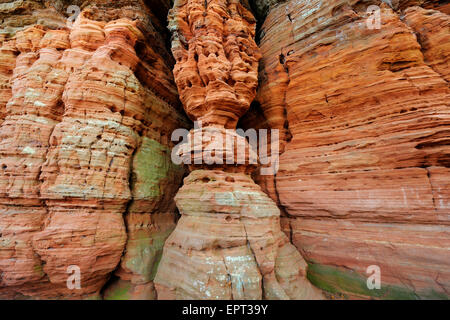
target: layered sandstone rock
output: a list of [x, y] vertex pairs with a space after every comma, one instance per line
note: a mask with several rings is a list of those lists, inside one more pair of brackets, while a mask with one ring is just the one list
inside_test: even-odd
[[[450, 289], [449, 256], [450, 173], [449, 166], [449, 3], [435, 0], [300, 1], [286, 0], [177, 0], [169, 17], [173, 57], [168, 53], [167, 14], [171, 0], [69, 1], [15, 0], [0, 2], [0, 298], [14, 299], [82, 298], [135, 299], [320, 299], [322, 295], [307, 279], [322, 289], [352, 298], [448, 298]], [[257, 150], [235, 128], [279, 129], [281, 166], [276, 176], [265, 176], [256, 171]], [[181, 109], [180, 99], [190, 119], [199, 122], [174, 154], [170, 136], [178, 128], [192, 128]], [[381, 290], [368, 290], [366, 268], [372, 264], [381, 267]], [[182, 218], [178, 221], [174, 198], [186, 171], [172, 161], [174, 155], [189, 165], [191, 172], [175, 199]], [[81, 290], [71, 290], [66, 284], [73, 266], [81, 268]], [[381, 6], [381, 29], [373, 29], [374, 16], [367, 13], [369, 5]]]
[[248, 109], [253, 99], [257, 84], [257, 72], [259, 56], [259, 51], [253, 39], [255, 34], [255, 21], [251, 13], [242, 6], [239, 1], [233, 1], [229, 4], [223, 1], [213, 1], [209, 4], [202, 1], [177, 1], [174, 8], [169, 17], [169, 28], [173, 34], [172, 49], [176, 62], [174, 74], [182, 102], [188, 115], [193, 119], [202, 122], [203, 126], [218, 125], [228, 128], [235, 128], [238, 120]]
[[[177, 189], [184, 171], [170, 162], [170, 133], [177, 128], [189, 125], [177, 108], [176, 89], [171, 79], [169, 54], [163, 52], [164, 42], [145, 13], [150, 10], [137, 1], [123, 3], [125, 13], [102, 6], [100, 1], [85, 8], [71, 28], [58, 26], [59, 30], [52, 30], [52, 26], [39, 24], [39, 20], [31, 20], [30, 25], [10, 32], [2, 42], [2, 72], [7, 76], [12, 65], [10, 52], [18, 55], [11, 80], [11, 98], [7, 104], [5, 121], [1, 124], [0, 231], [0, 296], [8, 298], [97, 298], [110, 275], [120, 264], [119, 282], [142, 287], [149, 297], [154, 296], [152, 277], [147, 271], [154, 269], [161, 254], [162, 244], [175, 223], [173, 195]], [[78, 266], [81, 271], [81, 290], [70, 290], [67, 283], [69, 266]], [[155, 38], [153, 47], [144, 43], [149, 36]], [[147, 76], [153, 80], [150, 87], [142, 80]]]
[[158, 272], [156, 281], [159, 299], [292, 299], [311, 299], [320, 298], [320, 294], [306, 279], [306, 263], [281, 230], [279, 218], [279, 210], [275, 204], [253, 181], [248, 175], [215, 170], [195, 170], [184, 180], [185, 184], [176, 196], [176, 202], [182, 216], [175, 230], [166, 242], [163, 256]]
[[[12, 82], [12, 96], [7, 106], [7, 115], [0, 129], [1, 142], [2, 168], [0, 183], [0, 192], [2, 199], [2, 284], [9, 286], [19, 285], [38, 280], [42, 278], [41, 264], [31, 247], [31, 239], [34, 232], [39, 231], [46, 212], [39, 197], [39, 177], [40, 169], [45, 160], [49, 139], [53, 129], [63, 113], [61, 98], [68, 75], [64, 71], [64, 67], [60, 62], [62, 54], [57, 50], [67, 48], [69, 44], [67, 31], [49, 31], [49, 37], [43, 37], [46, 33], [42, 27], [32, 27], [17, 33], [16, 40], [16, 47], [20, 54], [17, 59]], [[59, 41], [52, 42], [46, 41], [53, 34]]]
[[[185, 110], [192, 120], [197, 120], [203, 127], [192, 131], [180, 153], [192, 170], [175, 198], [182, 217], [166, 243], [155, 281], [158, 299], [320, 299], [322, 294], [306, 280], [306, 264], [280, 228], [279, 208], [253, 181], [248, 174], [251, 169], [251, 159], [255, 154], [244, 139], [228, 129], [235, 129], [239, 118], [248, 110], [256, 92], [259, 51], [254, 41], [255, 21], [250, 12], [238, 1], [213, 0], [206, 2], [201, 0], [176, 1], [170, 16], [170, 28], [173, 34], [172, 51], [177, 62], [174, 71], [175, 78]], [[237, 161], [239, 147], [234, 147], [226, 143], [227, 138], [235, 141], [234, 146], [244, 146], [245, 154], [241, 163]]]
[[1, 35], [2, 39], [0, 41], [1, 45], [0, 46], [0, 125], [3, 121], [6, 113], [6, 105], [12, 95], [11, 87], [10, 83], [13, 71], [15, 66], [16, 60], [16, 54], [15, 47], [13, 41], [7, 40], [6, 35]]
[[[262, 184], [288, 215], [282, 223], [286, 232], [309, 263], [309, 279], [318, 286], [332, 292], [343, 292], [349, 297], [412, 298], [447, 297], [450, 287], [449, 260], [449, 203], [448, 182], [449, 178], [448, 115], [449, 88], [448, 83], [448, 15], [437, 11], [426, 11], [417, 7], [406, 10], [404, 15], [383, 3], [381, 7], [381, 29], [368, 29], [367, 6], [381, 1], [368, 1], [362, 5], [357, 1], [288, 1], [273, 7], [261, 29], [261, 83], [258, 98], [268, 123], [273, 127], [292, 133], [292, 140], [286, 139], [286, 149], [280, 160], [280, 169], [273, 182], [264, 178]], [[366, 285], [366, 267], [377, 264], [381, 269], [382, 290], [369, 290]], [[406, 3], [395, 3], [394, 8], [407, 8]]]

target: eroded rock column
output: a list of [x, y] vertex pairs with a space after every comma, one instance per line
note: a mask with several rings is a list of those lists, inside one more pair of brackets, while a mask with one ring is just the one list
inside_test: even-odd
[[[309, 264], [308, 277], [315, 285], [334, 293], [342, 293], [345, 297], [395, 299], [440, 299], [447, 296], [450, 288], [449, 251], [449, 153], [448, 137], [449, 109], [449, 17], [436, 0], [433, 5], [441, 11], [410, 7], [413, 1], [392, 1], [393, 8], [383, 1], [287, 1], [273, 7], [262, 26], [260, 46], [262, 55], [257, 99], [270, 126], [281, 130], [285, 122], [292, 136], [280, 158], [280, 169], [272, 183], [269, 178], [261, 184], [280, 204], [287, 215], [282, 220], [294, 243]], [[372, 265], [379, 265], [382, 276], [381, 290], [368, 290], [366, 269]], [[367, 14], [369, 5], [380, 5], [380, 29], [369, 29], [371, 20]], [[433, 1], [420, 1], [427, 9]]]
[[[256, 22], [253, 16], [238, 0], [181, 0], [176, 2], [169, 16], [169, 27], [173, 34], [172, 51], [177, 62], [174, 71], [175, 78], [184, 107], [190, 118], [203, 126], [193, 130], [189, 136], [189, 141], [180, 151], [182, 158], [191, 162], [191, 173], [176, 197], [176, 202], [182, 216], [175, 230], [167, 240], [155, 280], [158, 299], [320, 299], [322, 294], [305, 279], [306, 264], [280, 228], [280, 212], [276, 205], [249, 176], [253, 168], [249, 160], [256, 155], [245, 139], [234, 132], [238, 120], [248, 109], [256, 93], [259, 50], [254, 40]], [[238, 163], [238, 146], [246, 146], [245, 161]], [[227, 139], [235, 141], [232, 148], [226, 143]]]

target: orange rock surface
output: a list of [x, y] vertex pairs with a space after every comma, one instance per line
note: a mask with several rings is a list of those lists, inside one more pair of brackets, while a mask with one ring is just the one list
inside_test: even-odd
[[6, 113], [6, 105], [12, 95], [10, 82], [15, 65], [16, 61], [16, 53], [14, 49], [14, 44], [6, 39], [5, 35], [3, 35], [1, 40], [0, 51], [0, 125], [3, 121]]
[[[268, 123], [275, 128], [286, 129], [293, 137], [285, 140], [286, 146], [280, 160], [280, 170], [273, 181], [262, 179], [262, 184], [287, 214], [282, 223], [285, 230], [310, 265], [308, 277], [318, 286], [332, 292], [343, 292], [349, 297], [408, 298], [447, 298], [450, 287], [449, 261], [449, 231], [450, 195], [448, 191], [450, 150], [448, 144], [449, 113], [448, 58], [448, 15], [442, 12], [413, 7], [401, 3], [404, 13], [395, 4], [394, 9], [384, 3], [381, 7], [381, 28], [372, 30], [367, 27], [366, 7], [355, 1], [289, 1], [272, 8], [261, 30], [262, 67], [260, 73], [261, 81], [258, 98]], [[381, 269], [382, 290], [369, 290], [366, 286], [366, 267], [377, 264]]]
[[189, 117], [193, 120], [201, 121], [203, 126], [218, 125], [233, 129], [236, 127], [237, 121], [248, 109], [254, 97], [258, 83], [257, 79], [258, 61], [260, 57], [259, 51], [254, 39], [256, 22], [252, 14], [237, 1], [212, 1], [206, 3], [202, 0], [194, 1], [176, 1], [174, 7], [169, 16], [169, 28], [173, 34], [172, 51], [177, 62], [174, 69], [174, 74], [182, 102]]
[[[0, 299], [321, 299], [325, 297], [396, 299], [448, 299], [450, 290], [450, 187], [449, 108], [450, 4], [437, 0], [151, 0], [85, 1], [9, 0], [0, 2]], [[280, 170], [273, 176], [262, 175], [261, 145], [255, 146], [235, 128], [280, 130]], [[371, 290], [367, 285], [367, 267], [380, 266], [382, 288]], [[170, 137], [181, 128], [192, 130], [176, 148]], [[74, 267], [80, 269], [80, 289], [67, 285]], [[370, 5], [380, 6], [380, 28], [373, 28], [377, 13], [367, 13]], [[186, 165], [172, 161], [176, 154]]]
[[[306, 280], [306, 263], [282, 231], [280, 225], [280, 212], [276, 205], [255, 183], [248, 174], [251, 168], [249, 161], [255, 151], [247, 147], [245, 162], [238, 163], [235, 149], [223, 148], [230, 151], [219, 157], [222, 164], [213, 163], [214, 154], [210, 136], [235, 138], [236, 132], [227, 133], [225, 129], [235, 129], [239, 119], [248, 109], [256, 93], [259, 50], [254, 41], [255, 21], [251, 13], [238, 1], [213, 0], [206, 2], [201, 0], [176, 1], [170, 15], [170, 29], [173, 34], [172, 50], [176, 61], [174, 72], [175, 78], [185, 110], [192, 120], [198, 120], [203, 127], [192, 131], [192, 146], [181, 149], [182, 156], [190, 160], [192, 172], [185, 180], [175, 199], [182, 216], [175, 229], [166, 242], [155, 280], [158, 299], [322, 299], [321, 292]], [[209, 143], [195, 144], [196, 134], [206, 139]], [[237, 144], [246, 144], [237, 137]], [[230, 155], [235, 160], [226, 162]], [[224, 145], [218, 144], [221, 152]]]
[[[189, 124], [177, 108], [176, 90], [171, 78], [168, 55], [156, 53], [164, 39], [155, 40], [153, 48], [144, 43], [147, 37], [159, 35], [148, 20], [132, 20], [126, 17], [150, 11], [136, 3], [123, 13], [93, 4], [85, 8], [71, 28], [58, 26], [56, 30], [35, 20], [4, 37], [0, 56], [3, 79], [10, 77], [11, 91], [5, 110], [6, 115], [0, 129], [0, 272], [0, 298], [98, 298], [112, 272], [117, 269], [117, 276], [105, 292], [115, 294], [116, 282], [139, 287], [149, 298], [154, 297], [153, 277], [145, 272], [154, 267], [162, 252], [162, 244], [175, 223], [174, 193], [178, 188], [184, 170], [170, 162], [170, 132]], [[79, 266], [81, 273], [81, 290], [71, 290], [67, 285], [69, 266]], [[150, 87], [142, 80], [146, 75], [155, 79]], [[154, 88], [166, 88], [154, 93]], [[128, 266], [131, 261], [137, 268]]]

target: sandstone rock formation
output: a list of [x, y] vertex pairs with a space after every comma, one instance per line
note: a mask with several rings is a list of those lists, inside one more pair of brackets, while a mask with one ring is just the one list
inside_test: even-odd
[[[322, 299], [322, 289], [328, 297], [398, 299], [448, 299], [450, 290], [450, 192], [449, 105], [450, 5], [448, 1], [426, 0], [119, 0], [10, 0], [0, 1], [0, 299]], [[235, 129], [279, 129], [280, 170], [272, 177], [260, 174], [265, 167], [259, 151]], [[368, 290], [366, 269], [373, 264], [381, 268], [381, 290]], [[192, 129], [176, 149], [170, 137], [178, 128]], [[75, 269], [80, 268], [80, 290], [66, 285]], [[377, 12], [367, 12], [372, 5], [380, 6], [381, 28], [373, 28]], [[172, 158], [176, 154], [186, 165], [175, 163]]]
[[166, 242], [162, 260], [156, 277], [158, 299], [292, 299], [311, 299], [320, 298], [320, 294], [305, 278], [306, 265], [303, 259], [280, 229], [279, 210], [275, 204], [251, 179], [248, 175], [217, 170], [194, 170], [185, 181], [184, 185], [177, 195], [176, 199], [177, 205], [182, 215], [175, 230]]
[[[181, 100], [189, 117], [201, 123], [203, 127], [193, 131], [188, 143], [181, 151], [184, 158], [190, 158], [192, 172], [185, 180], [175, 199], [182, 216], [175, 229], [166, 242], [161, 262], [158, 269], [155, 282], [159, 299], [321, 299], [321, 293], [306, 280], [306, 264], [280, 228], [279, 210], [274, 202], [257, 186], [246, 172], [250, 166], [249, 159], [255, 150], [248, 151], [243, 163], [225, 161], [228, 157], [237, 158], [236, 149], [226, 147], [227, 136], [238, 144], [247, 144], [235, 134], [227, 134], [226, 129], [235, 129], [239, 118], [247, 111], [256, 93], [259, 50], [254, 40], [256, 22], [251, 13], [238, 1], [212, 0], [176, 1], [170, 16], [169, 27], [173, 34], [172, 49], [176, 62], [174, 73]], [[209, 148], [212, 143], [196, 143], [196, 135], [210, 142], [215, 138], [220, 141], [217, 146]], [[230, 151], [222, 154], [223, 149]]]
[[[0, 199], [0, 296], [4, 298], [96, 298], [118, 264], [117, 277], [105, 292], [105, 298], [117, 296], [117, 282], [129, 287], [138, 287], [146, 294], [137, 298], [154, 298], [153, 276], [146, 271], [154, 269], [161, 254], [162, 244], [175, 223], [175, 207], [172, 199], [184, 172], [183, 168], [173, 165], [170, 159], [170, 133], [177, 128], [189, 125], [177, 108], [176, 90], [170, 75], [170, 56], [162, 50], [164, 41], [150, 21], [150, 10], [138, 1], [127, 1], [124, 12], [93, 3], [85, 7], [73, 26], [67, 25], [63, 15], [56, 26], [41, 24], [39, 19], [29, 21], [31, 25], [8, 31], [2, 40], [2, 82], [10, 76], [11, 90], [6, 83], [2, 88], [5, 92], [4, 100], [11, 95], [6, 107], [6, 116], [0, 128], [1, 144]], [[67, 284], [69, 266], [78, 266], [81, 272], [81, 289], [72, 291]], [[154, 38], [153, 47], [144, 42], [149, 36]], [[55, 8], [44, 8], [55, 16], [59, 14]], [[33, 10], [43, 5], [36, 2]], [[144, 82], [152, 79], [151, 86]]]
[[[449, 256], [449, 195], [448, 190], [450, 149], [448, 145], [449, 69], [449, 17], [436, 1], [392, 1], [394, 9], [380, 1], [287, 1], [272, 7], [261, 29], [260, 44], [262, 55], [258, 99], [268, 124], [286, 132], [285, 151], [280, 160], [280, 171], [272, 180], [260, 176], [261, 184], [279, 204], [286, 216], [283, 220], [284, 229], [309, 264], [309, 280], [327, 291], [344, 293], [348, 297], [409, 298], [447, 298], [450, 287]], [[377, 264], [381, 269], [382, 290], [368, 290], [366, 267]], [[381, 28], [370, 30], [367, 26], [367, 5], [381, 5]], [[442, 12], [409, 6], [416, 4], [437, 8]]]
[[0, 125], [3, 121], [5, 116], [6, 110], [6, 105], [12, 95], [10, 82], [16, 60], [16, 56], [13, 43], [7, 39], [3, 33], [0, 46]]

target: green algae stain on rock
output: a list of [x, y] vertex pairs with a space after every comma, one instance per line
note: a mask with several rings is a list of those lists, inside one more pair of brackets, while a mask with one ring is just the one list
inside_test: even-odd
[[134, 274], [141, 275], [143, 281], [153, 281], [159, 262], [161, 258], [165, 241], [173, 230], [174, 227], [169, 229], [156, 232], [152, 232], [144, 230], [139, 230], [136, 235], [135, 239], [131, 240], [127, 248], [126, 260], [124, 262], [124, 266]]
[[176, 165], [171, 161], [171, 149], [155, 140], [144, 136], [140, 146], [137, 150], [133, 160], [132, 177], [132, 186], [133, 200], [128, 209], [129, 220], [127, 218], [128, 226], [128, 239], [126, 252], [122, 260], [122, 266], [142, 282], [152, 281], [156, 273], [155, 269], [158, 265], [165, 241], [175, 227], [175, 223], [166, 221], [169, 215], [174, 216], [174, 204], [173, 199], [176, 192], [181, 184], [184, 173], [184, 167]]
[[348, 297], [348, 295], [390, 300], [398, 299], [399, 300], [432, 299], [437, 298], [442, 300], [442, 295], [432, 290], [417, 293], [411, 290], [401, 287], [393, 285], [381, 285], [381, 289], [370, 290], [367, 286], [367, 278], [355, 272], [341, 268], [326, 265], [316, 264], [309, 264], [308, 271], [308, 279], [316, 286], [331, 293], [337, 294], [342, 293], [344, 297]]
[[183, 167], [174, 164], [171, 160], [171, 149], [150, 138], [143, 137], [142, 143], [138, 150], [133, 160], [133, 173], [132, 182], [133, 198], [136, 200], [140, 199], [159, 198], [167, 191], [164, 188], [171, 184], [180, 180], [184, 172]]

